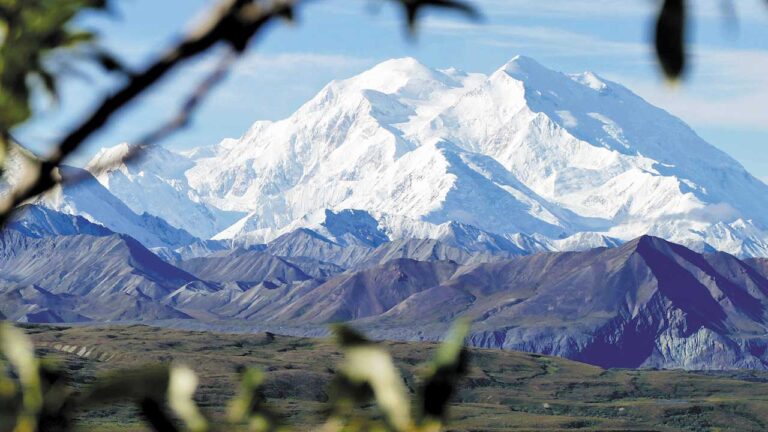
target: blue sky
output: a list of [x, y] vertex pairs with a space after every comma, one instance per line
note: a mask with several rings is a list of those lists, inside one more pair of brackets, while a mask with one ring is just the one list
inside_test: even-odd
[[[180, 149], [213, 144], [224, 138], [241, 136], [255, 120], [285, 118], [330, 80], [349, 77], [391, 57], [413, 56], [431, 67], [454, 67], [475, 72], [491, 73], [516, 54], [529, 55], [550, 68], [566, 72], [592, 71], [625, 85], [653, 103], [682, 118], [708, 141], [731, 154], [757, 176], [768, 180], [768, 108], [768, 8], [763, 0], [734, 0], [739, 24], [723, 19], [720, 0], [696, 0], [690, 41], [693, 53], [690, 73], [685, 83], [672, 89], [661, 80], [648, 41], [656, 0], [479, 0], [474, 2], [484, 15], [482, 23], [472, 23], [453, 13], [429, 14], [414, 41], [405, 37], [399, 12], [382, 0], [314, 0], [300, 9], [297, 24], [275, 24], [252, 45], [222, 87], [218, 88], [194, 118], [194, 125], [164, 142], [169, 148]], [[120, 55], [128, 64], [139, 67], [173, 41], [213, 4], [213, 0], [118, 0], [116, 17], [84, 16], [80, 25], [101, 31], [104, 45]], [[173, 113], [183, 97], [214, 61], [215, 53], [174, 73], [91, 140], [71, 163], [82, 164], [99, 148], [135, 139]], [[53, 105], [42, 98], [37, 104], [37, 117], [18, 131], [18, 136], [27, 145], [42, 153], [89, 109], [121, 82], [118, 77], [108, 76], [84, 65], [80, 67], [87, 76], [66, 76], [60, 104]]]

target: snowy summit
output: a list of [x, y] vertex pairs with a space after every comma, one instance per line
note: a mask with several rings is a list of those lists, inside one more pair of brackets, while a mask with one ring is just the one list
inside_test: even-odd
[[[579, 249], [617, 243], [649, 233], [700, 250], [720, 250], [743, 256], [768, 256], [768, 187], [747, 172], [739, 163], [704, 141], [681, 120], [652, 105], [622, 86], [591, 73], [569, 75], [553, 71], [526, 57], [516, 57], [489, 75], [432, 69], [411, 58], [388, 60], [355, 77], [330, 83], [291, 116], [278, 122], [258, 121], [241, 137], [183, 154], [157, 149], [141, 162], [95, 174], [100, 184], [138, 215], [151, 214], [199, 238], [229, 240], [239, 245], [266, 242], [297, 228], [309, 227], [338, 238], [339, 232], [329, 232], [330, 219], [346, 211], [375, 222], [377, 233], [389, 239], [455, 237], [457, 229], [475, 238], [503, 238], [522, 247], [521, 234], [544, 250]], [[127, 150], [120, 146], [102, 151], [94, 162]], [[90, 212], [88, 219], [109, 226], [109, 222]], [[346, 217], [347, 229], [360, 225]], [[79, 208], [75, 203], [69, 202], [64, 210]]]

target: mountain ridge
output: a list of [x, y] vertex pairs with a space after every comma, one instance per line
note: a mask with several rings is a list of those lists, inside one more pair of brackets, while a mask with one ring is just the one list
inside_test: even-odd
[[[225, 250], [171, 264], [164, 262], [134, 239], [123, 235], [51, 234], [10, 229], [0, 235], [0, 312], [10, 320], [24, 322], [148, 322], [166, 326], [233, 331], [259, 330], [315, 337], [326, 333], [329, 322], [346, 321], [376, 338], [400, 340], [438, 340], [453, 320], [463, 316], [473, 322], [469, 342], [478, 347], [511, 349], [560, 356], [606, 367], [648, 367], [699, 369], [768, 368], [768, 259], [741, 260], [727, 253], [701, 254], [658, 237], [643, 236], [623, 244], [577, 252], [546, 252], [528, 255], [459, 252], [434, 240], [395, 240], [367, 247], [357, 243], [338, 244], [305, 228], [279, 241], [251, 250]], [[307, 238], [336, 249], [334, 254], [305, 242]], [[316, 257], [327, 257], [336, 263], [323, 261]]]
[[[548, 69], [532, 59], [518, 56], [489, 75], [432, 69], [411, 58], [388, 60], [352, 78], [331, 82], [288, 118], [277, 121], [257, 121], [242, 137], [182, 155], [160, 149], [141, 162], [96, 173], [99, 182], [133, 207], [165, 218], [199, 236], [245, 246], [266, 243], [302, 227], [321, 232], [334, 215], [350, 212], [375, 219], [378, 231], [389, 239], [438, 238], [445, 224], [458, 223], [512, 241], [516, 235], [538, 236], [545, 250], [587, 249], [598, 243], [617, 244], [648, 233], [701, 250], [722, 250], [742, 256], [768, 256], [768, 188], [723, 152], [707, 144], [681, 120], [649, 104], [626, 88], [589, 72], [568, 75]], [[101, 152], [90, 165], [126, 150], [121, 146]], [[138, 198], [147, 189], [156, 192], [145, 203]]]

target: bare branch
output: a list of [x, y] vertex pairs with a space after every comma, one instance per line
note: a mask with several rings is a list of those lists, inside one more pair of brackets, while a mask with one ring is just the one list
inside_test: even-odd
[[[193, 92], [184, 102], [175, 116], [150, 132], [131, 146], [127, 153], [113, 159], [107, 160], [89, 168], [92, 173], [97, 174], [139, 158], [148, 149], [171, 135], [188, 126], [193, 114], [214, 87], [222, 82], [227, 76], [231, 66], [237, 58], [237, 54], [229, 50], [219, 61], [214, 70], [200, 82]], [[68, 183], [78, 182], [84, 179], [79, 176], [63, 179]]]

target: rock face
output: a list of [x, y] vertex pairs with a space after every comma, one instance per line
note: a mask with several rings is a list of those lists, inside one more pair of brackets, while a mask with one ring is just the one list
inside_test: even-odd
[[284, 259], [259, 251], [236, 250], [218, 253], [202, 258], [195, 258], [181, 262], [177, 265], [188, 272], [208, 281], [224, 283], [224, 282], [260, 283], [272, 279], [276, 282], [284, 284], [312, 279], [297, 266]]
[[83, 234], [95, 236], [107, 236], [115, 233], [101, 225], [95, 224], [80, 216], [61, 213], [43, 206], [25, 205], [18, 208], [7, 225], [7, 229], [18, 231], [29, 237], [40, 237], [65, 236]]
[[151, 214], [145, 213], [137, 214], [94, 179], [88, 171], [72, 167], [65, 167], [61, 170], [63, 178], [77, 178], [78, 182], [68, 183], [58, 186], [45, 195], [37, 199], [36, 204], [62, 213], [80, 216], [95, 224], [102, 225], [111, 231], [129, 235], [138, 240], [147, 247], [165, 247], [178, 248], [189, 244], [197, 240], [192, 235], [182, 229], [176, 228], [164, 220]]

